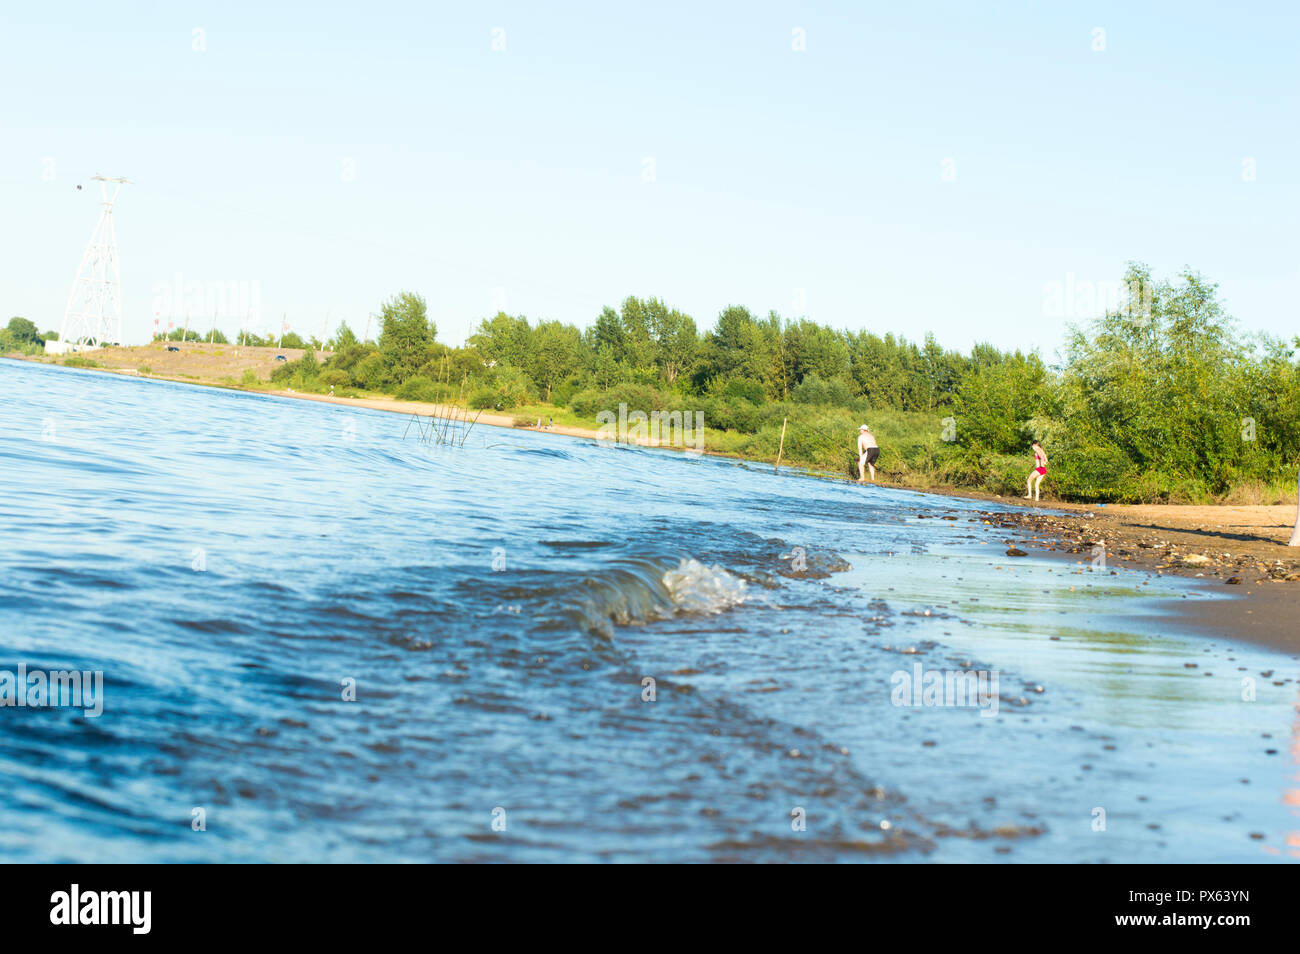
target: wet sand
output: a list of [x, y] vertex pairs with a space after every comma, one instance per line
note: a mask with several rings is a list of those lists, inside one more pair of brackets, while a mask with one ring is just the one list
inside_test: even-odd
[[1287, 547], [1296, 516], [1294, 505], [1256, 506], [1112, 505], [1101, 507], [1061, 503], [1012, 511], [986, 513], [986, 519], [1019, 532], [1016, 538], [1022, 548], [1055, 549], [1091, 566], [1103, 546], [1107, 570], [1133, 570], [1162, 575], [1176, 575], [1201, 580], [1208, 590], [1233, 599], [1197, 601], [1193, 608], [1176, 601], [1167, 607], [1173, 626], [1212, 636], [1247, 641], [1291, 653], [1300, 652], [1300, 547]]

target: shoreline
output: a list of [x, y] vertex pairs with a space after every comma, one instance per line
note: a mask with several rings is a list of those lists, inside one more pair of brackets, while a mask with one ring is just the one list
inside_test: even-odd
[[[1016, 532], [1017, 546], [1079, 555], [1079, 562], [1091, 562], [1102, 545], [1108, 567], [1199, 579], [1233, 599], [1198, 602], [1196, 607], [1170, 607], [1171, 618], [1198, 634], [1244, 641], [1292, 654], [1300, 652], [1300, 628], [1294, 621], [1300, 605], [1300, 547], [1287, 547], [1295, 516], [1295, 505], [1251, 505], [1107, 504], [1093, 505], [1056, 501], [1030, 503], [980, 492], [947, 487], [921, 488], [878, 482], [862, 486], [864, 491], [873, 486], [999, 504], [1007, 511], [976, 511], [987, 523]], [[80, 369], [160, 381], [412, 415], [442, 416], [450, 405], [376, 397], [352, 398], [335, 395], [255, 388], [154, 374], [140, 375], [135, 368], [94, 367]], [[601, 440], [600, 431], [568, 425], [516, 426], [515, 416], [482, 412], [473, 421], [484, 426]], [[774, 464], [705, 449], [704, 454], [766, 466]], [[831, 480], [832, 476], [801, 468], [788, 468], [791, 474]], [[686, 452], [638, 438], [636, 445]], [[0, 356], [34, 363], [63, 365], [22, 356]]]
[[1201, 635], [1248, 643], [1282, 652], [1300, 660], [1300, 628], [1295, 621], [1300, 609], [1300, 548], [1285, 546], [1293, 528], [1294, 508], [1288, 505], [1263, 506], [1111, 505], [1051, 504], [1052, 512], [1024, 507], [1008, 512], [988, 512], [983, 515], [992, 523], [1018, 533], [1018, 547], [1054, 551], [1088, 566], [1103, 552], [1107, 571], [1130, 570], [1158, 577], [1170, 575], [1199, 581], [1207, 592], [1230, 598], [1199, 601], [1187, 606], [1182, 600], [1164, 601], [1161, 614], [1181, 628]]

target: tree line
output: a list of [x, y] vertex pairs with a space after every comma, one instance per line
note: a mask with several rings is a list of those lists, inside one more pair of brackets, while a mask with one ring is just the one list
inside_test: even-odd
[[712, 446], [758, 457], [775, 457], [778, 430], [789, 419], [786, 459], [852, 474], [856, 424], [870, 421], [882, 439], [881, 468], [888, 474], [1011, 493], [1022, 487], [1033, 439], [1046, 445], [1053, 465], [1045, 488], [1066, 497], [1095, 500], [1204, 500], [1249, 491], [1267, 498], [1293, 489], [1300, 444], [1300, 338], [1287, 341], [1243, 332], [1221, 306], [1216, 285], [1191, 270], [1157, 281], [1145, 265], [1133, 263], [1122, 285], [1143, 292], [1095, 319], [1071, 326], [1059, 362], [1050, 366], [1037, 354], [977, 344], [965, 353], [944, 348], [930, 334], [918, 343], [891, 334], [837, 329], [809, 320], [756, 314], [740, 304], [724, 308], [708, 329], [658, 298], [627, 297], [617, 309], [605, 306], [589, 327], [500, 313], [480, 321], [463, 349], [439, 343], [423, 297], [406, 291], [383, 303], [378, 340], [362, 341], [344, 324], [322, 363], [313, 352], [275, 369], [275, 380], [304, 388], [385, 392], [416, 401], [461, 401], [471, 407], [501, 411], [545, 404], [587, 421], [621, 403], [645, 411], [674, 408], [704, 411]]
[[58, 333], [51, 331], [40, 333], [35, 323], [25, 318], [16, 316], [11, 318], [6, 327], [0, 328], [0, 354], [14, 353], [32, 355], [43, 352], [45, 340], [58, 340]]

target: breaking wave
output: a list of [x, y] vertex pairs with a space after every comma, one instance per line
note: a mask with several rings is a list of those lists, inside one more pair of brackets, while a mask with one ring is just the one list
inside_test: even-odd
[[744, 602], [746, 598], [746, 581], [732, 574], [717, 564], [707, 567], [696, 560], [683, 558], [677, 568], [670, 570], [663, 575], [663, 583], [668, 590], [677, 612], [705, 615], [715, 615]]
[[746, 581], [718, 565], [707, 566], [694, 558], [681, 558], [676, 565], [654, 560], [626, 560], [583, 578], [576, 594], [570, 589], [561, 600], [560, 616], [606, 638], [613, 637], [613, 625], [638, 625], [679, 615], [716, 615], [744, 603], [749, 595]]

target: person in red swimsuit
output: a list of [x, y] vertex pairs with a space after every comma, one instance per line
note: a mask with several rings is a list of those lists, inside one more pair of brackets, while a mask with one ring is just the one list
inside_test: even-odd
[[1042, 480], [1047, 472], [1048, 458], [1039, 441], [1034, 441], [1032, 445], [1035, 466], [1029, 475], [1027, 481], [1027, 493], [1024, 498], [1038, 500]]

